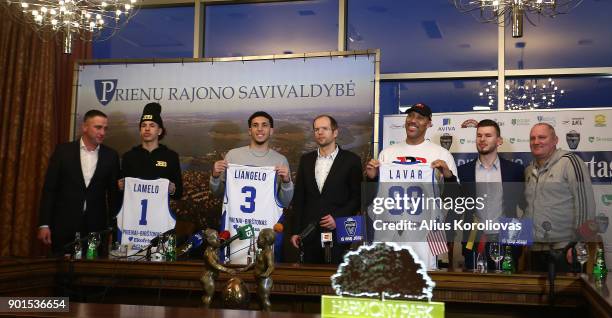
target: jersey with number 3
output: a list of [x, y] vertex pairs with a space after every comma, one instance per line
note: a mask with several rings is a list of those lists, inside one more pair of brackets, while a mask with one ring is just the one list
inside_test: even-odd
[[[276, 172], [274, 167], [261, 167], [229, 164], [226, 173], [226, 182], [222, 221], [222, 229], [229, 231], [232, 236], [236, 234], [236, 228], [251, 223], [255, 231], [255, 237], [259, 234], [260, 230], [266, 228], [272, 228], [282, 216], [283, 208], [276, 196]], [[236, 240], [230, 244], [230, 262], [236, 264], [246, 264], [250, 240]]]
[[176, 222], [175, 217], [169, 208], [168, 179], [145, 180], [136, 178], [125, 177], [123, 204], [121, 210], [117, 216], [117, 224], [119, 232], [119, 241], [123, 244], [132, 244], [132, 248], [128, 253], [130, 255], [148, 245], [153, 238], [162, 233], [174, 228]]

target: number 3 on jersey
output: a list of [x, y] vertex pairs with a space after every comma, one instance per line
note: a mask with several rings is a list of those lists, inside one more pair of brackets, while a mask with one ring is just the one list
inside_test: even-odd
[[241, 188], [241, 193], [246, 194], [245, 199], [245, 204], [240, 206], [241, 211], [244, 213], [253, 213], [255, 210], [255, 208], [256, 188], [251, 186], [245, 186]]

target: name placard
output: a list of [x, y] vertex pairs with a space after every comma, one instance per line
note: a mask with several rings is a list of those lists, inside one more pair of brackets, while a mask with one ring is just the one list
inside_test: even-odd
[[336, 296], [322, 296], [322, 300], [321, 313], [322, 317], [331, 318], [375, 317], [399, 318], [402, 317], [426, 317], [431, 318], [444, 317], [445, 308], [444, 303], [440, 302], [415, 301], [399, 300], [382, 300], [367, 298], [344, 297]]

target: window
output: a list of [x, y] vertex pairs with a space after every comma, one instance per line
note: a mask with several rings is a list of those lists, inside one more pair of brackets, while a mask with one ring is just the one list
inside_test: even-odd
[[[445, 112], [458, 112], [478, 110], [497, 110], [497, 104], [490, 109], [488, 105], [488, 97], [478, 94], [487, 87], [487, 84], [494, 82], [494, 79], [452, 79], [454, 80], [398, 81], [381, 83], [380, 105], [381, 115], [396, 114], [401, 113], [410, 106], [418, 102], [422, 102], [428, 105], [434, 113]], [[496, 91], [491, 90], [490, 94], [495, 95]]]
[[348, 50], [381, 49], [381, 73], [457, 71], [497, 70], [497, 26], [493, 24], [483, 24], [476, 21], [471, 15], [461, 13], [447, 0], [407, 1], [381, 0], [348, 0], [347, 46]]
[[257, 55], [301, 53], [323, 51], [336, 51], [338, 40], [338, 0], [320, 0], [315, 1], [281, 2], [226, 5], [211, 5], [206, 7], [204, 47], [205, 57], [223, 57]]
[[597, 67], [612, 67], [612, 21], [609, 16], [612, 11], [612, 1], [585, 0], [566, 15], [559, 15], [553, 18], [542, 17], [534, 20], [537, 26], [532, 26], [526, 19], [524, 25], [524, 34], [522, 38], [515, 39], [511, 37], [511, 28], [506, 28], [506, 56], [506, 69], [552, 68]]
[[[610, 93], [612, 90], [612, 74], [605, 76], [595, 76], [549, 77], [537, 77], [506, 78], [506, 83], [514, 93], [510, 94], [506, 94], [508, 98], [512, 98], [514, 103], [517, 104], [517, 100], [524, 96], [528, 99], [532, 99], [539, 102], [542, 108], [574, 108], [607, 107], [612, 106], [612, 96]], [[521, 93], [517, 88], [526, 84], [541, 86], [548, 86], [545, 90], [540, 89], [540, 94]], [[551, 86], [552, 81], [557, 88], [553, 103], [551, 100], [551, 91], [556, 91]], [[511, 103], [506, 102], [506, 109], [511, 109]]]
[[[93, 46], [93, 57], [97, 59], [108, 58], [189, 58], [193, 56], [194, 7], [183, 7], [143, 8], [122, 28], [113, 36], [109, 39], [104, 41], [94, 41]], [[103, 39], [110, 34], [106, 31], [101, 37]]]

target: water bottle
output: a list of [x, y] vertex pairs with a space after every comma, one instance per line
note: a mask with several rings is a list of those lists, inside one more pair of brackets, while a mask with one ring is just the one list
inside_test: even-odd
[[97, 248], [100, 242], [99, 233], [91, 232], [93, 233], [89, 233], [87, 250], [86, 259], [91, 260], [96, 259], [98, 254], [97, 252]]
[[165, 256], [166, 261], [176, 261], [176, 242], [175, 235], [173, 234], [169, 234], [167, 242], [167, 246]]
[[502, 271], [506, 273], [510, 274], [515, 271], [514, 270], [513, 265], [512, 252], [511, 248], [508, 244], [505, 248], [505, 254], [502, 263]]
[[76, 232], [75, 237], [75, 243], [74, 248], [73, 259], [77, 260], [82, 259], [82, 244], [80, 234], [80, 232]]
[[600, 280], [604, 279], [607, 275], [607, 268], [605, 262], [604, 252], [602, 248], [598, 246], [597, 250], [595, 263], [593, 269], [593, 276], [596, 280]]

